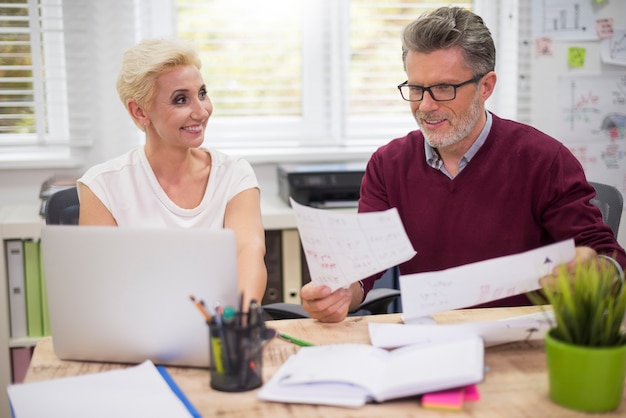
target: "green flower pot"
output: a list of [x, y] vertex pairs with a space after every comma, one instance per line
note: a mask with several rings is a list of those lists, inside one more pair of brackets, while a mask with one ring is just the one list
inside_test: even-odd
[[565, 343], [555, 339], [550, 331], [545, 338], [549, 380], [549, 389], [550, 397], [555, 403], [571, 409], [588, 412], [603, 412], [615, 410], [619, 407], [622, 399], [626, 374], [626, 345], [614, 347], [600, 348], [582, 346]]

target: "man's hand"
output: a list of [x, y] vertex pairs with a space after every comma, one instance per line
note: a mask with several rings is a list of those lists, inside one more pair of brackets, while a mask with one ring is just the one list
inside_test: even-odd
[[302, 305], [305, 311], [309, 313], [311, 317], [322, 322], [339, 322], [345, 319], [354, 302], [358, 300], [356, 304], [360, 303], [360, 298], [362, 298], [361, 289], [359, 283], [353, 283], [348, 289], [342, 288], [331, 292], [330, 288], [326, 286], [315, 286], [311, 281], [300, 289], [300, 296], [302, 300]]
[[559, 271], [564, 265], [568, 272], [573, 274], [578, 264], [590, 263], [594, 259], [599, 266], [605, 263], [610, 263], [610, 261], [600, 258], [596, 251], [589, 247], [583, 247], [575, 247], [575, 258], [567, 263], [556, 266], [552, 271], [553, 274], [542, 277], [539, 282], [542, 288], [548, 286], [555, 278], [558, 274]]

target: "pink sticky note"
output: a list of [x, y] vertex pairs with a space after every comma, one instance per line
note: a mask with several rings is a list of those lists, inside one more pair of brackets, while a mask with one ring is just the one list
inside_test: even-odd
[[614, 33], [613, 18], [603, 18], [596, 20], [596, 31], [600, 39], [607, 39], [612, 37]]
[[429, 393], [422, 396], [422, 406], [425, 408], [432, 409], [453, 410], [457, 411], [462, 409], [463, 404], [465, 397], [465, 387]]
[[535, 40], [535, 57], [548, 56], [553, 56], [553, 45], [551, 37], [540, 37]]
[[465, 388], [465, 400], [468, 401], [476, 401], [480, 399], [480, 394], [476, 385], [474, 384], [466, 387]]

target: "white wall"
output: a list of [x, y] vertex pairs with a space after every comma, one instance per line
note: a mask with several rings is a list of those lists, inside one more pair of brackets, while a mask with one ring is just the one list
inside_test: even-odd
[[[534, 45], [531, 63], [531, 118], [533, 126], [547, 133], [568, 144], [568, 138], [559, 138], [558, 120], [557, 116], [558, 82], [560, 76], [571, 75], [597, 75], [620, 72], [626, 75], [626, 67], [602, 63], [600, 51], [600, 41], [565, 41], [553, 40], [553, 54], [549, 56], [535, 56]], [[614, 29], [626, 29], [626, 1], [613, 0], [593, 5], [592, 9], [597, 18], [613, 18]], [[577, 68], [572, 68], [568, 66], [567, 52], [569, 47], [581, 47], [586, 49], [584, 66]], [[616, 170], [610, 176], [615, 180], [610, 182], [607, 178], [595, 179], [601, 182], [609, 182], [615, 185], [621, 185], [621, 180], [626, 173], [626, 164], [623, 164], [620, 170]], [[618, 240], [623, 247], [626, 243], [626, 216], [623, 215]], [[535, 18], [539, 12], [533, 8], [532, 13]], [[548, 4], [545, 2], [537, 2], [533, 0], [533, 7], [538, 3]], [[594, 180], [593, 175], [588, 174], [589, 180]], [[595, 27], [588, 28], [595, 32]], [[532, 0], [525, 0], [530, 4]]]
[[[557, 93], [558, 77], [564, 75], [578, 75], [597, 74], [621, 72], [626, 74], [626, 67], [602, 63], [600, 57], [600, 41], [553, 41], [554, 52], [552, 56], [533, 57], [531, 66], [532, 90], [532, 124], [537, 128], [551, 135], [556, 135], [556, 123], [555, 110], [557, 106]], [[626, 29], [626, 1], [620, 0], [605, 1], [601, 6], [594, 8], [599, 18], [612, 18], [615, 29]], [[568, 68], [567, 52], [569, 47], [584, 47], [586, 51], [586, 58], [583, 68]], [[590, 29], [595, 31], [595, 27]]]

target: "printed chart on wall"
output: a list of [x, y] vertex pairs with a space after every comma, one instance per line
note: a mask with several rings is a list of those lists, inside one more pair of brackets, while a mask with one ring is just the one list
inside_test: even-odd
[[534, 37], [545, 36], [552, 38], [554, 40], [597, 40], [598, 36], [595, 30], [595, 15], [590, 0], [582, 0], [578, 1], [572, 0], [533, 0], [532, 9], [535, 16], [533, 20], [533, 29]]
[[557, 135], [581, 162], [589, 179], [614, 185], [626, 196], [626, 73], [580, 76], [563, 76], [559, 78], [558, 91]]

